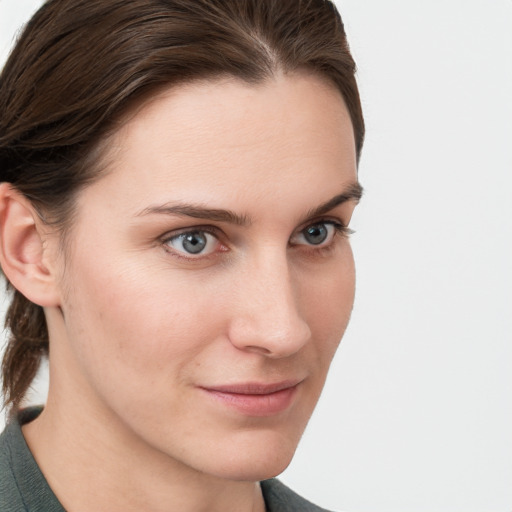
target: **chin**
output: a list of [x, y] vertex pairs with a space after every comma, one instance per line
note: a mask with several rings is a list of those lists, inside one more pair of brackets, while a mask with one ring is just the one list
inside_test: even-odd
[[258, 435], [253, 433], [252, 440], [246, 438], [243, 443], [238, 443], [234, 439], [229, 448], [212, 459], [216, 467], [205, 468], [207, 472], [214, 473], [221, 478], [238, 481], [261, 481], [277, 476], [287, 468], [293, 457], [298, 444], [298, 439], [294, 440], [293, 434], [287, 438], [270, 434]]
[[222, 478], [235, 481], [248, 481], [253, 482], [266, 480], [277, 476], [283, 472], [291, 462], [293, 456], [293, 452], [285, 457], [275, 457], [264, 460], [253, 461], [253, 460], [231, 462], [228, 467], [223, 468], [218, 475]]

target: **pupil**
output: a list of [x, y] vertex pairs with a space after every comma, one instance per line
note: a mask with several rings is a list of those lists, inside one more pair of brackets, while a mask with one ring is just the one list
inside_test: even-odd
[[328, 235], [328, 231], [325, 226], [326, 225], [317, 225], [311, 226], [305, 230], [304, 235], [307, 241], [312, 244], [316, 245], [320, 244], [325, 241]]
[[183, 246], [186, 251], [192, 254], [196, 254], [201, 252], [205, 247], [207, 242], [206, 237], [203, 233], [195, 232], [194, 233], [186, 234], [183, 239]]

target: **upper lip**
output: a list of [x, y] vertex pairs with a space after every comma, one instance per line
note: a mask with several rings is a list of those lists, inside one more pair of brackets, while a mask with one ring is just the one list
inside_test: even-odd
[[296, 379], [292, 380], [289, 380], [272, 383], [251, 382], [209, 386], [204, 386], [203, 389], [222, 393], [242, 394], [253, 395], [262, 395], [274, 393], [297, 386], [304, 379]]

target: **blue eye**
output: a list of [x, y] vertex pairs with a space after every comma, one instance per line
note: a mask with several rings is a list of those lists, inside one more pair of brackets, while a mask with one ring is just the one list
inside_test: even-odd
[[318, 245], [324, 242], [327, 238], [329, 234], [328, 227], [324, 224], [317, 224], [308, 227], [302, 231], [305, 240], [309, 243], [313, 245]]
[[214, 252], [218, 243], [219, 243], [216, 237], [209, 232], [196, 230], [194, 231], [184, 232], [169, 238], [165, 243], [178, 252], [185, 253], [188, 255], [205, 255]]
[[290, 241], [293, 245], [303, 245], [320, 246], [329, 245], [336, 234], [337, 230], [343, 230], [343, 227], [338, 225], [333, 222], [319, 222], [310, 225], [293, 235]]

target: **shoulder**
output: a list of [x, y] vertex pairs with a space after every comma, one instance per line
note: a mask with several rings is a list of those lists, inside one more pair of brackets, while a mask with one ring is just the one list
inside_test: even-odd
[[0, 436], [0, 511], [25, 512], [26, 510], [15, 478], [13, 465], [12, 442], [12, 426], [9, 424]]
[[269, 479], [261, 482], [261, 486], [268, 512], [328, 512], [327, 510], [317, 506], [300, 496], [290, 489], [277, 479]]
[[21, 429], [21, 425], [34, 419], [41, 412], [41, 408], [30, 408], [19, 412], [18, 417], [11, 420], [0, 437], [0, 512], [33, 512], [37, 511], [52, 512], [65, 512], [50, 488], [32, 455], [26, 443]]

